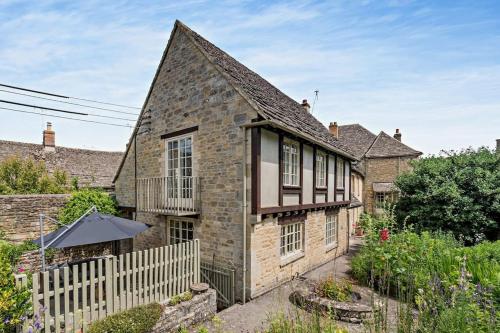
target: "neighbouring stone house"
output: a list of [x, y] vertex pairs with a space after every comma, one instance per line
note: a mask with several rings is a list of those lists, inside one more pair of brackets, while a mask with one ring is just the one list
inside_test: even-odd
[[[109, 191], [113, 189], [112, 181], [123, 155], [123, 152], [111, 152], [61, 147], [55, 146], [55, 134], [49, 122], [47, 128], [43, 133], [43, 144], [37, 144], [0, 140], [0, 163], [11, 157], [16, 156], [22, 158], [31, 158], [37, 161], [43, 161], [50, 173], [56, 170], [66, 171], [68, 178], [78, 177], [80, 186], [101, 187]], [[9, 241], [20, 242], [39, 237], [39, 214], [42, 213], [52, 218], [56, 218], [59, 211], [70, 198], [70, 194], [32, 194], [28, 195], [0, 195], [0, 230]], [[46, 223], [45, 230], [47, 232], [54, 228], [53, 223]]]
[[134, 248], [138, 250], [200, 238], [202, 259], [229, 264], [236, 269], [236, 299], [256, 297], [296, 275], [310, 270], [346, 252], [348, 248], [348, 232], [347, 209], [351, 203], [351, 162], [356, 159], [346, 144], [335, 138], [309, 111], [309, 104], [296, 102], [258, 75], [177, 20], [174, 27], [146, 99], [137, 126], [128, 143], [126, 153], [115, 178], [116, 196], [120, 206], [138, 220], [154, 226], [134, 239]]
[[330, 131], [339, 141], [348, 146], [358, 160], [352, 167], [351, 179], [353, 195], [353, 202], [361, 201], [360, 205], [352, 211], [350, 225], [356, 224], [361, 212], [379, 213], [386, 201], [394, 200], [397, 196], [397, 191], [394, 185], [395, 178], [403, 172], [411, 170], [410, 161], [419, 157], [422, 153], [406, 145], [401, 141], [402, 135], [398, 128], [393, 137], [382, 131], [377, 135], [358, 124], [338, 126], [336, 122], [330, 125]]
[[69, 178], [77, 177], [80, 185], [85, 186], [103, 188], [111, 192], [113, 184], [112, 181], [123, 155], [123, 152], [114, 152], [62, 147], [56, 146], [55, 141], [55, 132], [52, 128], [52, 124], [47, 122], [47, 129], [43, 131], [43, 139], [42, 144], [36, 144], [12, 141], [0, 140], [0, 163], [10, 157], [15, 156], [22, 158], [31, 158], [37, 161], [43, 161], [50, 173], [56, 170], [61, 170], [66, 172]]

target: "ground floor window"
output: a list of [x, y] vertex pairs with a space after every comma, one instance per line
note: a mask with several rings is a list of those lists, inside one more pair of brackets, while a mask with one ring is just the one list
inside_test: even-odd
[[375, 192], [375, 206], [377, 209], [381, 209], [385, 207], [390, 203], [393, 203], [397, 198], [397, 193], [395, 192]]
[[297, 223], [287, 224], [281, 226], [280, 251], [280, 255], [283, 257], [302, 252], [303, 250], [303, 234], [304, 222]]
[[326, 218], [326, 232], [325, 236], [326, 246], [331, 245], [337, 242], [338, 234], [338, 217], [337, 213], [332, 215], [327, 215]]
[[193, 231], [194, 227], [192, 222], [176, 219], [171, 219], [169, 222], [169, 244], [171, 245], [185, 242], [193, 240]]

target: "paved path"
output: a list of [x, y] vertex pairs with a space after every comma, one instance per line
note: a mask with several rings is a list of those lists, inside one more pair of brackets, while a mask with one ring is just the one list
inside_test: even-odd
[[[287, 314], [296, 312], [297, 308], [288, 299], [295, 286], [301, 282], [297, 280], [292, 280], [259, 297], [244, 304], [237, 304], [217, 314], [217, 317], [221, 319], [222, 323], [222, 332], [238, 333], [243, 332], [253, 333], [262, 331], [267, 328], [269, 316], [273, 313], [281, 312]], [[349, 278], [350, 262], [353, 256], [360, 247], [360, 240], [351, 237], [349, 253], [334, 260], [316, 269], [305, 274], [306, 278], [317, 280], [334, 274], [339, 278]], [[353, 324], [345, 324], [346, 328], [351, 332], [362, 331], [362, 326]], [[368, 297], [369, 289], [360, 287], [354, 288]], [[216, 331], [213, 324], [210, 322], [204, 325], [212, 332]], [[196, 330], [191, 331], [196, 333]]]

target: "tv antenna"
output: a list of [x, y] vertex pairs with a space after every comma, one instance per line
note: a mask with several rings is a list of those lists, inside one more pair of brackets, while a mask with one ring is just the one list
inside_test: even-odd
[[312, 115], [313, 114], [316, 102], [317, 102], [318, 98], [319, 90], [316, 90], [314, 91], [315, 95], [312, 108], [311, 111]]

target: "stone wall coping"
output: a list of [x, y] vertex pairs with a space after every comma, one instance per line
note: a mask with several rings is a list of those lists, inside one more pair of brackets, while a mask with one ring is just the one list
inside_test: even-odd
[[59, 198], [68, 197], [68, 199], [71, 195], [71, 193], [63, 193], [61, 194], [24, 194], [4, 195], [0, 195], [0, 200], [5, 199], [14, 199], [18, 198], [22, 199], [37, 198]]

